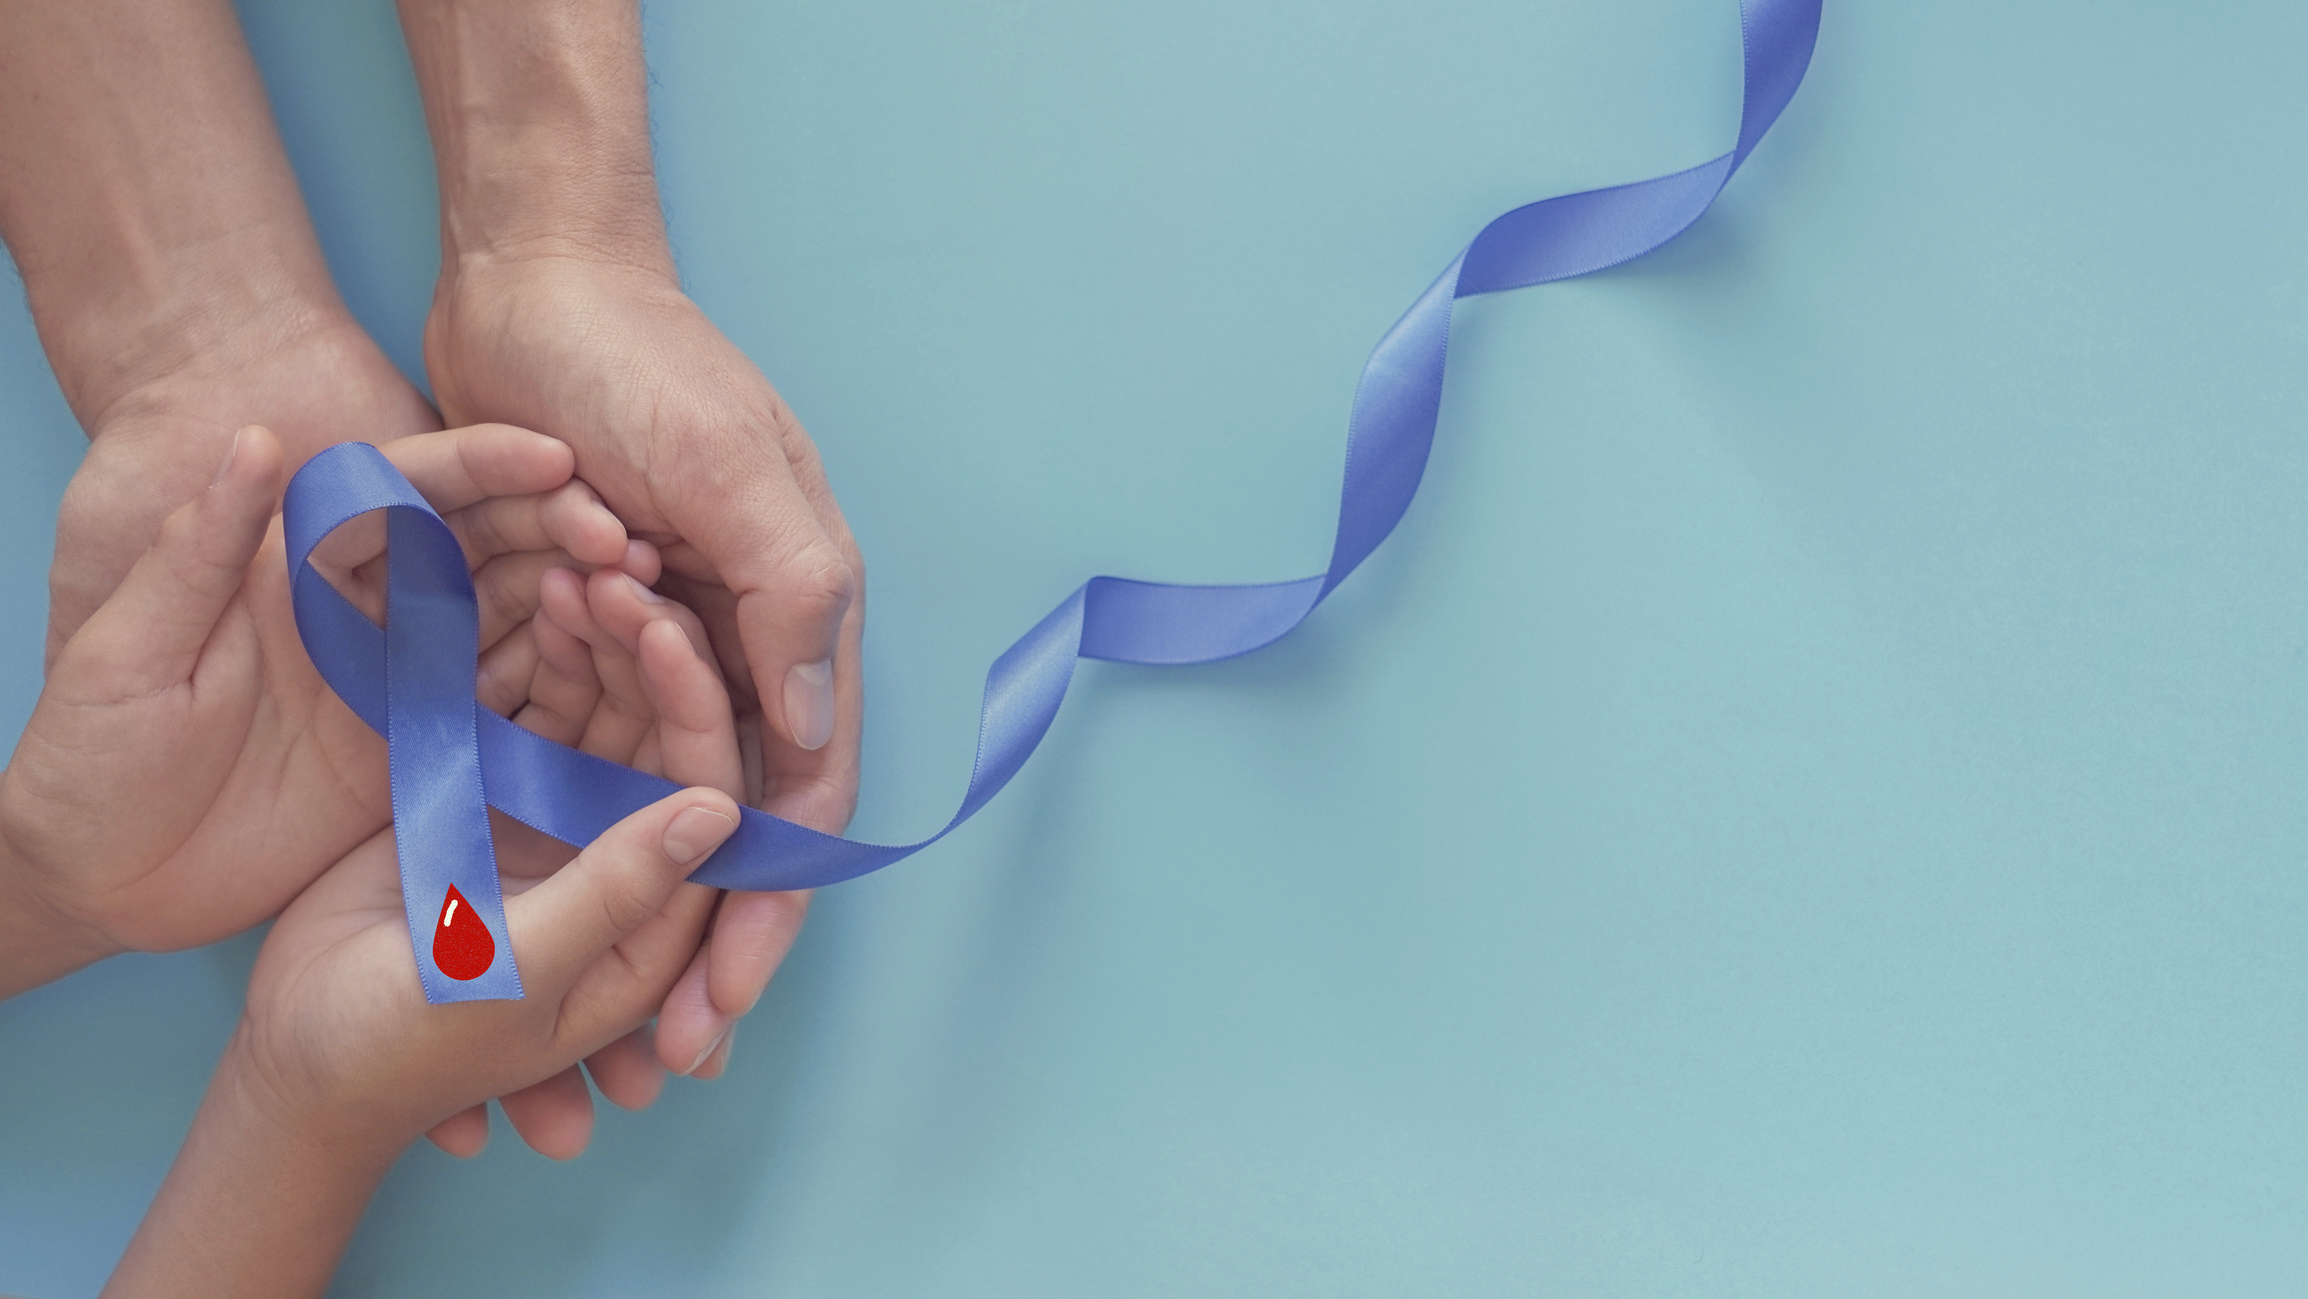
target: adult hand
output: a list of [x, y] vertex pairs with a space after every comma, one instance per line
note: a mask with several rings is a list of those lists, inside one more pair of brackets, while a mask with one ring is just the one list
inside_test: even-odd
[[671, 582], [710, 623], [722, 664], [761, 727], [757, 792], [767, 810], [830, 832], [845, 824], [854, 805], [860, 708], [858, 660], [863, 565], [812, 443], [767, 379], [666, 276], [656, 270], [573, 256], [552, 255], [501, 261], [468, 259], [444, 284], [426, 331], [426, 361], [443, 414], [455, 423], [495, 421], [546, 430], [575, 449], [579, 472], [636, 535], [657, 543]]
[[[634, 532], [663, 545], [667, 591], [702, 615], [740, 713], [749, 802], [828, 833], [843, 828], [854, 804], [858, 769], [863, 568], [811, 444], [767, 380], [680, 290], [656, 188], [638, 0], [397, 0], [435, 151], [442, 210], [443, 266], [426, 332], [425, 358], [435, 395], [449, 418], [523, 421], [574, 446], [580, 471]], [[703, 962], [666, 1003], [658, 1023], [658, 1058], [680, 1072], [758, 999], [785, 947], [800, 899], [734, 892], [722, 900]]]
[[[550, 431], [575, 449], [579, 473], [635, 534], [657, 544], [666, 568], [662, 589], [700, 614], [739, 710], [748, 800], [779, 816], [838, 833], [855, 805], [861, 708], [862, 561], [825, 480], [816, 451], [768, 381], [661, 272], [594, 259], [548, 255], [512, 259], [464, 258], [443, 282], [426, 335], [427, 364], [443, 413], [453, 421], [486, 417]], [[668, 1068], [687, 1074], [757, 1000], [791, 938], [802, 900], [788, 895], [733, 893], [721, 904], [704, 958], [664, 1008], [658, 1028], [659, 1057]]]

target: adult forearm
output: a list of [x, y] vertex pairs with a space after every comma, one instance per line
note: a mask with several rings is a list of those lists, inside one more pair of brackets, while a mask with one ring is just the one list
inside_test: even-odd
[[14, 0], [0, 7], [0, 230], [18, 264], [45, 349], [68, 400], [84, 425], [93, 428], [119, 397], [233, 339], [255, 354], [342, 312], [229, 0]]
[[320, 1131], [280, 1108], [246, 1064], [243, 1039], [238, 1035], [225, 1053], [179, 1155], [103, 1293], [108, 1297], [165, 1296], [172, 1298], [321, 1295], [376, 1188], [406, 1143], [362, 1133]]
[[434, 143], [442, 204], [443, 275], [452, 276], [468, 260], [574, 255], [672, 275], [652, 161], [639, 11], [636, 0], [400, 0], [399, 8]]

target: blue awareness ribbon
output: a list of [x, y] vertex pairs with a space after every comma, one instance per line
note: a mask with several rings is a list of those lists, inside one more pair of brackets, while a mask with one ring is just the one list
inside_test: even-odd
[[[997, 658], [986, 675], [976, 760], [961, 806], [941, 830], [912, 845], [876, 845], [829, 835], [748, 808], [733, 836], [690, 878], [713, 887], [752, 890], [808, 889], [851, 879], [913, 855], [966, 822], [1013, 778], [1054, 721], [1080, 657], [1158, 666], [1206, 663], [1262, 649], [1297, 626], [1392, 532], [1419, 486], [1438, 420], [1454, 301], [1589, 274], [1646, 254], [1683, 232], [1705, 211], [1790, 101], [1808, 66], [1820, 18], [1820, 0], [1741, 0], [1744, 86], [1739, 136], [1733, 150], [1685, 171], [1620, 186], [1555, 197], [1512, 210], [1487, 224], [1377, 344], [1360, 378], [1352, 410], [1338, 523], [1328, 569], [1297, 581], [1244, 585], [1178, 585], [1094, 576]], [[486, 807], [580, 847], [625, 816], [679, 789], [674, 784], [540, 738], [475, 704], [478, 614], [461, 547], [440, 517], [374, 447], [350, 442], [316, 455], [292, 480], [283, 506], [297, 625], [314, 664], [345, 704], [388, 739], [395, 829], [405, 908], [428, 1002], [520, 997], [521, 990], [507, 935]], [[307, 562], [314, 546], [343, 522], [375, 509], [388, 510], [387, 623], [380, 629], [335, 591]], [[499, 940], [482, 955], [438, 941], [453, 925], [458, 900]]]

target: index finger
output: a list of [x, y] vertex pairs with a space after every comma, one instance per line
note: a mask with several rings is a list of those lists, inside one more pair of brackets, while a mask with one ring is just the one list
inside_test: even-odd
[[[495, 496], [515, 496], [546, 492], [568, 481], [575, 471], [574, 453], [557, 439], [509, 425], [485, 424], [395, 439], [378, 448], [440, 514], [449, 514]], [[385, 553], [384, 513], [372, 511], [347, 522], [320, 543], [313, 552], [315, 559], [338, 571], [346, 573]]]

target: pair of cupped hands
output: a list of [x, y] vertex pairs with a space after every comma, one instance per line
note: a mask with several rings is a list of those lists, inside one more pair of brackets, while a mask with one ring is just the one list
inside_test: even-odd
[[[716, 941], [717, 890], [684, 881], [736, 828], [739, 802], [761, 787], [759, 736], [741, 737], [728, 683], [698, 613], [655, 592], [667, 556], [629, 530], [576, 473], [576, 455], [560, 440], [508, 425], [480, 425], [389, 440], [380, 449], [441, 514], [466, 551], [481, 609], [478, 703], [541, 735], [687, 787], [623, 820], [581, 853], [492, 812], [510, 941], [528, 992], [524, 1000], [427, 1005], [410, 948], [397, 875], [385, 742], [335, 697], [308, 659], [294, 624], [278, 506], [285, 473], [283, 447], [264, 427], [240, 429], [206, 487], [165, 519], [153, 544], [56, 653], [39, 705], [0, 784], [0, 826], [13, 853], [18, 900], [90, 959], [124, 950], [167, 951], [218, 940], [272, 918], [220, 1076], [277, 1120], [324, 1140], [402, 1146], [423, 1132], [449, 1152], [470, 1156], [486, 1142], [491, 1097], [530, 1146], [562, 1159], [585, 1148], [594, 1117], [583, 1069], [606, 1098], [631, 1109], [653, 1102], [668, 1072], [714, 1078], [725, 1065], [735, 1019], [752, 1005], [801, 924], [806, 894], [744, 895], [743, 941]], [[385, 524], [376, 513], [340, 528], [313, 555], [317, 569], [375, 620], [384, 613]]]

